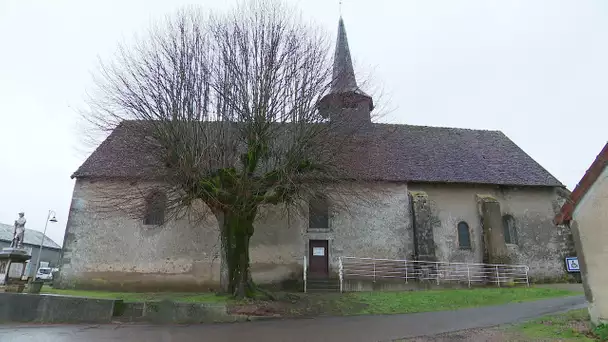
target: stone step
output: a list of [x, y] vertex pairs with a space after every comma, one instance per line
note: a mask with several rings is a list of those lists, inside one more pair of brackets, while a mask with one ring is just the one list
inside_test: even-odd
[[310, 282], [334, 282], [339, 283], [339, 279], [337, 278], [308, 278], [307, 281]]
[[307, 284], [310, 285], [331, 286], [339, 286], [339, 281], [307, 281]]
[[307, 284], [307, 288], [317, 288], [324, 289], [322, 288], [331, 289], [339, 289], [339, 284]]
[[307, 292], [310, 293], [326, 293], [330, 292], [332, 293], [339, 292], [339, 288], [333, 289], [323, 289], [311, 288], [307, 288]]
[[340, 286], [339, 279], [327, 278], [329, 279], [313, 279], [307, 279], [307, 291], [314, 292], [336, 292], [340, 290]]

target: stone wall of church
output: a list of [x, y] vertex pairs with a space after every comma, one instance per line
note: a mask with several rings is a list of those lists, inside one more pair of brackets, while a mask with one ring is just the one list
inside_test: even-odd
[[136, 203], [125, 204], [124, 210], [117, 209], [121, 199], [140, 190], [140, 186], [122, 182], [77, 180], [75, 186], [64, 239], [62, 259], [58, 284], [63, 287], [71, 287], [154, 290], [158, 288], [179, 289], [217, 285], [220, 264], [219, 253], [219, 236], [216, 229], [210, 229], [216, 221], [213, 217], [204, 222], [195, 224], [186, 217], [175, 219], [163, 226], [143, 225], [143, 219], [136, 219], [140, 210]]
[[[413, 259], [416, 250], [434, 254], [431, 259], [454, 262], [484, 262], [484, 248], [480, 213], [477, 201], [478, 195], [489, 196], [499, 201], [501, 213], [513, 215], [519, 243], [506, 245], [512, 263], [529, 265], [531, 275], [536, 278], [561, 278], [564, 274], [563, 257], [569, 254], [568, 243], [569, 232], [554, 226], [552, 222], [559, 198], [553, 188], [512, 188], [485, 186], [376, 183], [350, 186], [348, 193], [339, 189], [327, 189], [330, 205], [329, 229], [308, 229], [307, 205], [302, 205], [300, 210], [269, 206], [260, 210], [250, 248], [253, 278], [260, 283], [280, 283], [287, 280], [302, 280], [303, 258], [309, 254], [309, 240], [328, 240], [329, 274], [337, 274], [339, 256], [366, 257], [390, 259]], [[76, 180], [64, 242], [60, 275], [57, 283], [63, 287], [78, 287], [123, 289], [205, 289], [219, 287], [220, 267], [220, 243], [216, 220], [202, 205], [187, 216], [172, 219], [163, 226], [147, 226], [139, 214], [123, 210], [109, 210], [103, 204], [107, 198], [140, 191], [139, 185], [123, 182]], [[423, 227], [433, 238], [419, 236], [415, 241], [434, 244], [433, 248], [415, 248], [414, 243], [414, 224], [411, 209], [428, 208], [427, 214], [413, 218], [428, 220]], [[471, 249], [459, 249], [457, 227], [461, 220], [470, 226]], [[412, 203], [412, 198], [419, 199], [420, 203]]]
[[[440, 261], [480, 263], [484, 261], [484, 250], [481, 219], [476, 195], [490, 196], [498, 201], [503, 215], [507, 214], [513, 216], [517, 234], [517, 244], [507, 244], [508, 253], [511, 263], [529, 265], [531, 277], [538, 279], [557, 279], [565, 276], [564, 257], [572, 253], [569, 243], [570, 232], [561, 227], [556, 227], [552, 220], [564, 199], [555, 188], [521, 188], [489, 186], [434, 184], [409, 184], [410, 190], [427, 193], [433, 215], [432, 219], [434, 223], [433, 231], [436, 248], [436, 258]], [[469, 225], [472, 249], [459, 249], [457, 226], [460, 221], [465, 221]]]
[[[61, 270], [56, 283], [62, 287], [129, 289], [172, 289], [181, 290], [215, 288], [219, 285], [221, 259], [219, 253], [220, 244], [216, 218], [207, 213], [204, 207], [195, 208], [189, 216], [171, 220], [162, 226], [146, 226], [136, 213], [110, 208], [106, 205], [107, 199], [141, 191], [140, 185], [116, 181], [93, 181], [80, 179], [76, 181], [64, 242]], [[327, 189], [330, 202], [330, 229], [308, 230], [307, 205], [300, 210], [269, 206], [260, 210], [250, 248], [253, 279], [260, 283], [279, 283], [288, 279], [302, 280], [303, 258], [308, 254], [309, 240], [328, 240], [330, 273], [335, 274], [338, 269], [338, 256], [390, 258], [404, 258], [411, 255], [413, 247], [406, 185], [380, 184], [352, 185], [347, 192], [336, 189]], [[144, 184], [149, 189], [154, 185]]]
[[328, 189], [330, 216], [328, 229], [308, 229], [307, 207], [302, 205], [302, 210], [287, 210], [283, 208], [268, 207], [261, 211], [251, 242], [251, 252], [252, 268], [254, 280], [263, 283], [274, 283], [287, 278], [301, 279], [304, 257], [309, 255], [309, 240], [328, 240], [329, 273], [335, 275], [338, 271], [338, 258], [342, 256], [388, 258], [404, 258], [411, 254], [413, 246], [406, 185], [380, 184], [368, 184], [366, 185], [354, 185], [346, 192], [339, 189]]

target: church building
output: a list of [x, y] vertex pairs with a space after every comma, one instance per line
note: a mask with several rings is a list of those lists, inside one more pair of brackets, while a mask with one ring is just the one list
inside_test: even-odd
[[[555, 280], [566, 276], [563, 258], [573, 254], [569, 227], [554, 225], [553, 219], [568, 196], [567, 188], [500, 131], [372, 123], [373, 99], [358, 88], [351, 59], [344, 23], [340, 18], [333, 70], [339, 73], [326, 101], [346, 96], [358, 98], [357, 105], [342, 112], [341, 119], [369, 123], [366, 143], [347, 167], [362, 180], [352, 185], [378, 195], [373, 206], [364, 205], [354, 198], [349, 204], [348, 213], [331, 205], [331, 194], [308, 204], [308, 215], [288, 215], [280, 208], [268, 207], [256, 222], [250, 248], [252, 277], [260, 284], [273, 284], [302, 279], [304, 270], [319, 277], [336, 277], [340, 257], [347, 257], [475, 263], [507, 263], [528, 265], [531, 280]], [[145, 156], [128, 152], [128, 145], [137, 143], [129, 134], [129, 124], [123, 121], [74, 173], [75, 185], [63, 246], [58, 286], [139, 289], [210, 289], [219, 286], [221, 258], [218, 226], [213, 216], [206, 222], [193, 222], [185, 216], [164, 222], [163, 208], [142, 211], [139, 218], [117, 211], [108, 215], [98, 206], [99, 200], [116, 188], [129, 189], [151, 168]]]

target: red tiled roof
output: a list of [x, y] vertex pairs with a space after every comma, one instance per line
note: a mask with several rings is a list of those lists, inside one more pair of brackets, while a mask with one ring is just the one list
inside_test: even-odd
[[572, 215], [578, 204], [587, 192], [592, 186], [601, 174], [606, 166], [608, 165], [608, 143], [607, 143], [587, 171], [570, 196], [569, 200], [562, 206], [559, 214], [555, 217], [554, 222], [557, 224], [562, 224], [572, 219]]

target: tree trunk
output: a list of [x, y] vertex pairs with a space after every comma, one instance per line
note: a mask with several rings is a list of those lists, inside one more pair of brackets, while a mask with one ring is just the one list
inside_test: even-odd
[[225, 228], [225, 213], [222, 211], [214, 211], [215, 216], [217, 220], [220, 231], [221, 246], [220, 247], [220, 293], [231, 293], [230, 288], [230, 279], [229, 275], [228, 254], [229, 248], [226, 248], [226, 237], [224, 233]]
[[249, 249], [249, 245], [250, 239], [253, 233], [253, 222], [255, 215], [251, 215], [251, 212], [245, 214], [230, 212], [225, 212], [222, 230], [222, 248], [225, 252], [223, 254], [226, 258], [228, 285], [225, 292], [229, 293], [238, 298], [254, 297], [256, 288], [251, 278], [250, 270]]
[[235, 288], [234, 294], [236, 298], [253, 297], [255, 293], [255, 287], [251, 278], [250, 272], [249, 245], [250, 237], [246, 233], [237, 237], [237, 247], [235, 250], [235, 255], [237, 266], [237, 271], [234, 276]]

